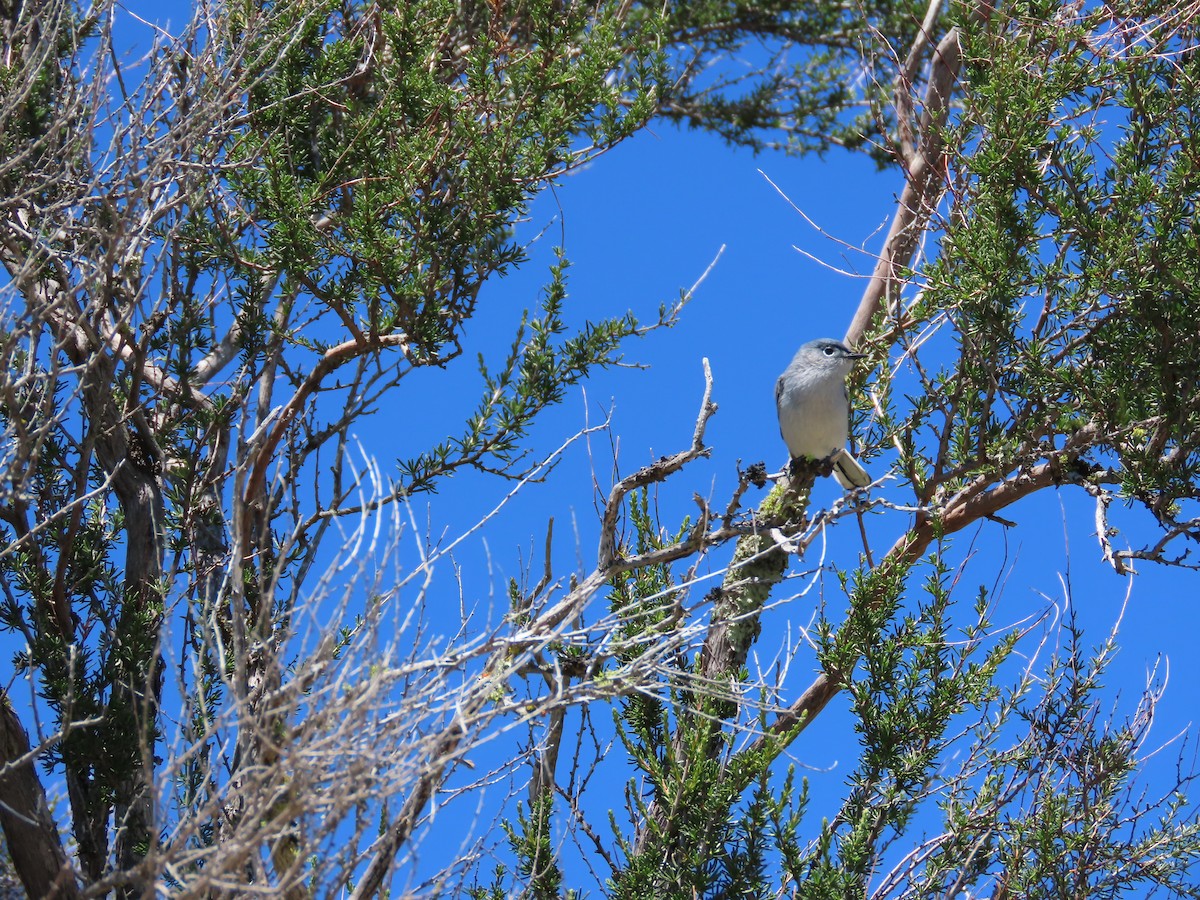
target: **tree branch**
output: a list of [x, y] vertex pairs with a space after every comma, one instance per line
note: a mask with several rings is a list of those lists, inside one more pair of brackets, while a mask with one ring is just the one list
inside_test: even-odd
[[11, 706], [7, 694], [0, 693], [0, 823], [17, 873], [30, 897], [64, 899], [81, 897], [74, 875], [63, 848], [40, 781], [36, 773], [27, 735]]
[[[917, 139], [917, 149], [910, 160], [901, 160], [905, 170], [906, 182], [897, 205], [897, 210], [872, 274], [844, 339], [849, 346], [856, 346], [866, 332], [877, 313], [898, 294], [902, 271], [910, 264], [926, 225], [942, 194], [947, 156], [941, 132], [947, 121], [950, 101], [962, 61], [961, 29], [955, 25], [939, 42], [935, 51]], [[986, 22], [993, 12], [989, 0], [977, 0], [971, 14], [973, 22]], [[910, 56], [911, 61], [928, 36], [922, 28]], [[898, 107], [898, 113], [903, 117], [904, 109]]]

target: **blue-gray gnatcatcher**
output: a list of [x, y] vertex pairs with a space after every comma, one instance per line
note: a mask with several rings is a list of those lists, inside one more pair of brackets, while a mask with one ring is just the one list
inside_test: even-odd
[[855, 361], [863, 357], [836, 340], [826, 338], [809, 341], [800, 348], [776, 383], [776, 402], [781, 434], [792, 458], [824, 460], [832, 457], [833, 473], [843, 488], [866, 487], [872, 479], [859, 462], [845, 450], [849, 435], [849, 404], [845, 380]]

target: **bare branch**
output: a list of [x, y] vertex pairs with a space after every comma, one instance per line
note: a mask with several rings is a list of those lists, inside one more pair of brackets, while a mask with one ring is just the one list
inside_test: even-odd
[[[946, 151], [940, 132], [947, 121], [950, 101], [961, 64], [961, 32], [956, 25], [939, 41], [933, 57], [933, 67], [926, 90], [915, 155], [905, 165], [905, 185], [897, 204], [897, 209], [873, 273], [844, 338], [848, 346], [856, 346], [867, 331], [875, 317], [886, 305], [898, 301], [901, 273], [909, 264], [944, 187]], [[993, 12], [989, 0], [979, 0], [973, 5], [971, 16], [977, 22], [986, 22]], [[920, 46], [929, 39], [923, 28], [909, 59], [920, 58]]]

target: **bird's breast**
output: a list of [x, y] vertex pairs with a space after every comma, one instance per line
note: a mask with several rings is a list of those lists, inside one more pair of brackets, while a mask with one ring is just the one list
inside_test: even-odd
[[830, 389], [785, 380], [779, 395], [779, 414], [781, 434], [792, 456], [822, 459], [846, 445], [848, 438], [848, 407], [843, 386], [837, 383]]

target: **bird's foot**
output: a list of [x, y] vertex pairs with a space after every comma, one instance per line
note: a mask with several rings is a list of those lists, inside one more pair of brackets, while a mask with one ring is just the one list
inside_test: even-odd
[[803, 479], [814, 480], [818, 477], [828, 477], [833, 473], [834, 459], [832, 455], [825, 459], [817, 460], [805, 457], [797, 457], [790, 460], [788, 471], [790, 476], [794, 479]]

